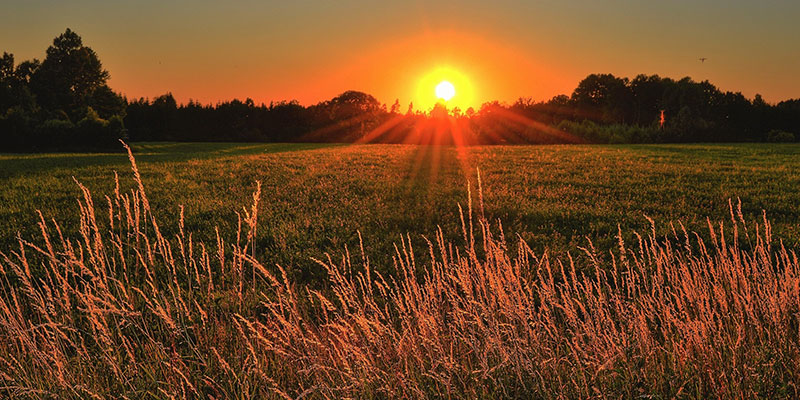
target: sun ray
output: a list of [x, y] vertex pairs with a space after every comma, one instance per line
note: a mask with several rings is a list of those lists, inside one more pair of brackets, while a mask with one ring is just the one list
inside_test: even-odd
[[402, 115], [395, 115], [390, 118], [373, 129], [355, 141], [356, 144], [370, 143], [378, 138], [385, 133], [390, 132], [402, 122], [406, 117]]
[[496, 111], [502, 117], [510, 121], [512, 121], [527, 127], [535, 129], [534, 130], [562, 143], [584, 143], [585, 140], [567, 132], [519, 114], [499, 107]]

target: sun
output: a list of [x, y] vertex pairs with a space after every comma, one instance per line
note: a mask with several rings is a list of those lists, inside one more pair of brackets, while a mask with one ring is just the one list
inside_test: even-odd
[[413, 99], [414, 108], [426, 112], [431, 110], [438, 103], [445, 103], [448, 109], [453, 109], [457, 108], [464, 111], [471, 107], [477, 107], [477, 89], [475, 83], [467, 74], [468, 69], [461, 68], [445, 65], [439, 65], [423, 71], [416, 82], [416, 95]]
[[455, 96], [456, 92], [454, 85], [448, 81], [442, 81], [436, 86], [435, 91], [436, 97], [445, 101], [448, 101]]

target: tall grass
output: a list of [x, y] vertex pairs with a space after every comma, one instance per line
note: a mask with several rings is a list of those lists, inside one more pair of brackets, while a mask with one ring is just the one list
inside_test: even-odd
[[[548, 398], [797, 397], [800, 374], [800, 269], [796, 254], [772, 238], [768, 219], [748, 224], [737, 207], [731, 207], [731, 222], [708, 225], [708, 233], [696, 234], [678, 225], [670, 237], [656, 237], [655, 229], [626, 244], [620, 235], [619, 248], [597, 251], [589, 242], [581, 258], [535, 255], [522, 240], [506, 240], [501, 225], [484, 219], [481, 190], [478, 210], [473, 211], [471, 198], [461, 213], [462, 243], [446, 243], [443, 232], [418, 240], [405, 236], [396, 246], [393, 274], [379, 274], [363, 250], [317, 261], [329, 278], [319, 291], [290, 281], [282, 267], [260, 259], [254, 240], [258, 222], [260, 186], [255, 189], [252, 206], [240, 211], [238, 235], [208, 245], [196, 242], [181, 222], [176, 237], [163, 237], [132, 155], [129, 155], [137, 187], [124, 191], [119, 187], [98, 207], [87, 189], [81, 185], [79, 237], [63, 237], [56, 222], [39, 217], [40, 237], [34, 242], [19, 237], [18, 246], [0, 255], [0, 395], [15, 398], [300, 398], [440, 398], [519, 397]], [[425, 246], [427, 257], [419, 260], [413, 246]]]

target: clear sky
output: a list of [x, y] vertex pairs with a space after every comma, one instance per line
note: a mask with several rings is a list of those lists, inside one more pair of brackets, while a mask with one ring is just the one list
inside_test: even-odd
[[783, 0], [543, 1], [524, 0], [464, 1], [304, 1], [77, 1], [3, 0], [0, 4], [0, 50], [14, 53], [18, 60], [44, 57], [45, 48], [68, 27], [76, 31], [98, 54], [111, 75], [110, 86], [130, 97], [154, 97], [171, 90], [180, 102], [194, 99], [207, 103], [251, 96], [256, 102], [297, 99], [304, 104], [317, 103], [349, 89], [366, 91], [389, 105], [399, 98], [404, 108], [410, 100], [423, 107], [434, 101], [433, 86], [441, 79], [453, 80], [461, 108], [495, 99], [510, 102], [521, 96], [543, 101], [557, 94], [569, 94], [580, 79], [593, 72], [632, 77], [639, 73], [709, 80], [723, 90], [742, 91], [748, 98], [760, 92], [769, 102], [800, 97], [800, 0]]

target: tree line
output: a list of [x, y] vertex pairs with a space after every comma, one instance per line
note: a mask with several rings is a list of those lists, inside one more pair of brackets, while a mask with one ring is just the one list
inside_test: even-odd
[[55, 38], [43, 61], [35, 59], [15, 64], [14, 54], [4, 53], [0, 61], [0, 150], [40, 150], [102, 148], [118, 147], [117, 139], [124, 134], [124, 118], [127, 105], [125, 99], [108, 86], [109, 73], [104, 70], [97, 54], [90, 48], [83, 45], [81, 37], [68, 28], [64, 33]]
[[127, 99], [108, 87], [109, 74], [103, 67], [97, 54], [84, 44], [80, 36], [68, 29], [53, 40], [42, 62], [37, 59], [16, 63], [13, 54], [4, 53], [0, 62], [0, 151], [23, 151], [113, 149], [120, 138], [132, 141], [237, 141], [260, 142], [361, 142], [455, 144], [573, 143], [627, 143], [796, 141], [800, 128], [800, 98], [769, 105], [759, 94], [750, 100], [739, 92], [725, 92], [707, 81], [697, 82], [687, 77], [679, 80], [651, 75], [640, 75], [632, 79], [606, 74], [592, 74], [581, 81], [570, 96], [562, 95], [540, 102], [523, 98], [512, 104], [489, 102], [474, 110], [447, 109], [442, 103], [429, 110], [414, 110], [412, 103], [404, 109], [397, 100], [390, 107], [365, 92], [350, 91], [318, 104], [304, 106], [295, 101], [257, 104], [251, 99], [222, 102], [215, 105], [206, 105], [193, 101], [180, 105], [170, 92], [153, 99]]

